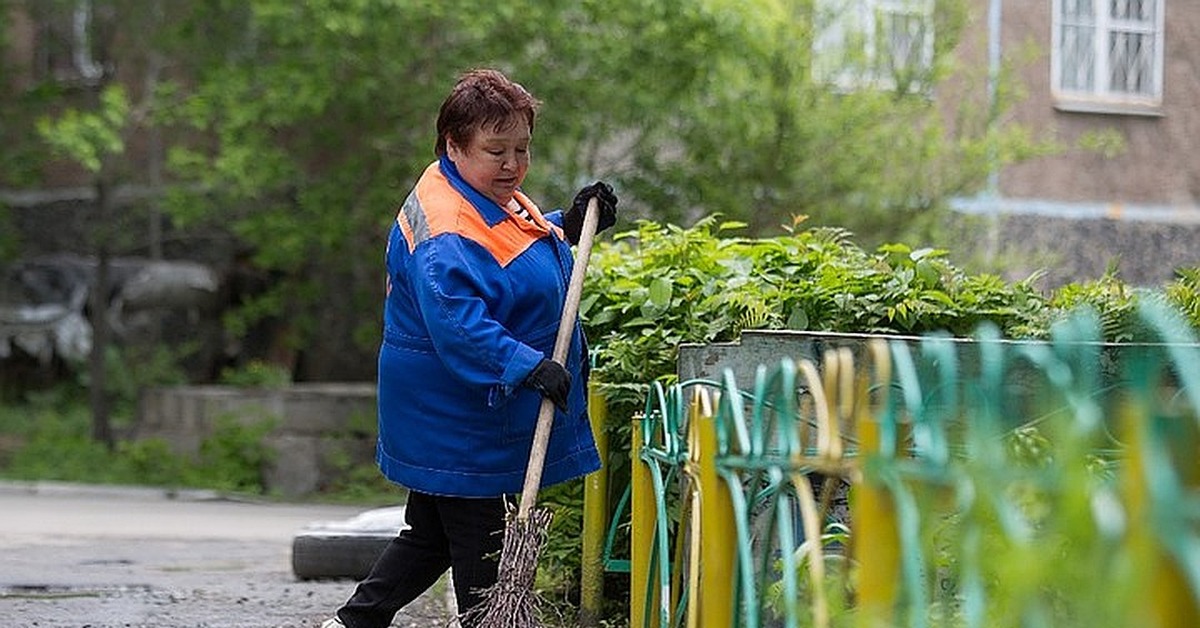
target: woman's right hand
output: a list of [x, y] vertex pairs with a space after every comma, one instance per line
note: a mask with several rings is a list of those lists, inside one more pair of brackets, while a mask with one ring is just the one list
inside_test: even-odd
[[567, 402], [571, 384], [571, 375], [563, 366], [552, 360], [543, 358], [542, 360], [524, 380], [524, 385], [539, 391], [546, 398], [553, 402], [560, 411], [567, 412]]

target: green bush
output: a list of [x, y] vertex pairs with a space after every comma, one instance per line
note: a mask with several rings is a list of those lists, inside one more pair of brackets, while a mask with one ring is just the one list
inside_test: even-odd
[[200, 444], [197, 468], [203, 470], [207, 486], [214, 489], [238, 492], [261, 493], [266, 492], [263, 471], [272, 460], [272, 452], [264, 443], [264, 437], [275, 427], [275, 421], [268, 419], [257, 420], [248, 423], [234, 416], [221, 416], [211, 435]]
[[1188, 321], [1192, 327], [1200, 329], [1200, 268], [1187, 268], [1177, 270], [1177, 278], [1165, 288], [1165, 295], [1169, 302], [1177, 308]]
[[1011, 284], [989, 274], [970, 275], [948, 262], [945, 251], [888, 244], [869, 254], [854, 244], [848, 232], [837, 229], [804, 230], [769, 239], [748, 239], [731, 236], [744, 225], [707, 218], [689, 229], [647, 222], [596, 247], [581, 312], [589, 339], [597, 349], [597, 376], [610, 403], [640, 406], [651, 381], [673, 378], [678, 344], [732, 341], [745, 329], [914, 334], [942, 330], [958, 335], [970, 334], [983, 321], [991, 321], [1010, 337], [1031, 337], [1043, 333], [1052, 318], [1047, 300], [1034, 286], [1037, 276]]
[[[909, 334], [945, 331], [957, 336], [970, 336], [982, 322], [996, 325], [1005, 337], [1015, 339], [1046, 339], [1052, 326], [1080, 307], [1090, 307], [1100, 316], [1107, 342], [1124, 342], [1138, 335], [1131, 317], [1138, 299], [1164, 296], [1188, 315], [1193, 326], [1200, 327], [1200, 269], [1180, 270], [1178, 279], [1163, 291], [1133, 289], [1111, 273], [1096, 281], [1068, 285], [1047, 295], [1035, 286], [1041, 274], [1011, 284], [992, 274], [969, 274], [949, 262], [944, 251], [888, 243], [869, 253], [856, 245], [847, 231], [830, 228], [795, 230], [775, 238], [749, 239], [735, 235], [744, 225], [709, 217], [688, 228], [645, 221], [595, 248], [580, 309], [596, 365], [593, 375], [609, 405], [610, 458], [607, 462], [613, 504], [628, 482], [630, 421], [643, 407], [652, 382], [674, 382], [679, 344], [735, 341], [744, 329]], [[556, 556], [578, 556], [577, 536], [552, 537]]]
[[287, 368], [257, 360], [254, 360], [238, 368], [228, 368], [222, 369], [219, 379], [219, 383], [233, 386], [242, 387], [283, 388], [292, 383], [292, 374]]
[[230, 417], [222, 418], [211, 433], [201, 444], [198, 457], [190, 458], [174, 451], [161, 439], [122, 441], [112, 450], [90, 437], [90, 420], [86, 400], [62, 392], [70, 386], [64, 386], [33, 396], [23, 404], [0, 406], [0, 431], [9, 445], [0, 451], [0, 478], [33, 481], [44, 480], [114, 484], [131, 484], [170, 487], [204, 488], [261, 495], [266, 491], [262, 473], [271, 455], [262, 438], [271, 428], [271, 421], [259, 421], [246, 426]]

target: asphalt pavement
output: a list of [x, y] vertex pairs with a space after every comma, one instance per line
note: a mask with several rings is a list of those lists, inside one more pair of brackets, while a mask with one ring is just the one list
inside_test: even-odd
[[[237, 500], [207, 491], [174, 492], [148, 488], [0, 482], [0, 626], [32, 628], [317, 628], [353, 590], [353, 580], [301, 581], [291, 571], [292, 536], [309, 524], [346, 520], [370, 508]], [[453, 613], [445, 580], [399, 614], [392, 626], [425, 628], [451, 625]]]

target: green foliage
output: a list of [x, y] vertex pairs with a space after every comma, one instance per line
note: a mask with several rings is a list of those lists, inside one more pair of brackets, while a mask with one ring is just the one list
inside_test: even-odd
[[1127, 149], [1125, 138], [1119, 130], [1111, 128], [1089, 131], [1083, 134], [1078, 140], [1079, 147], [1083, 150], [1095, 153], [1107, 159], [1112, 159], [1124, 153]]
[[375, 464], [355, 464], [345, 452], [334, 451], [327, 454], [325, 461], [333, 471], [334, 482], [322, 488], [320, 498], [331, 501], [358, 504], [393, 505], [404, 501], [405, 490], [385, 478], [379, 471]]
[[747, 239], [728, 236], [743, 226], [739, 223], [719, 223], [712, 216], [687, 229], [644, 221], [634, 231], [623, 233], [597, 247], [580, 311], [590, 340], [597, 346], [597, 375], [611, 404], [641, 404], [652, 380], [671, 380], [679, 344], [732, 341], [746, 328], [869, 333], [916, 334], [939, 330], [969, 336], [984, 320], [998, 325], [1008, 336], [1027, 337], [1043, 327], [1047, 304], [1030, 280], [1009, 285], [991, 274], [969, 275], [948, 262], [943, 251], [890, 244], [869, 253], [853, 243], [846, 231], [821, 228], [801, 230], [775, 238]]
[[[719, 213], [747, 222], [755, 233], [768, 233], [793, 214], [808, 214], [816, 224], [847, 227], [869, 242], [898, 238], [918, 217], [935, 212], [944, 197], [977, 189], [992, 162], [1007, 163], [1030, 155], [1030, 143], [1009, 138], [1024, 133], [1012, 124], [1002, 132], [990, 125], [986, 109], [974, 98], [949, 96], [945, 102], [959, 102], [964, 110], [951, 123], [925, 93], [935, 89], [951, 70], [950, 54], [967, 19], [967, 3], [949, 0], [937, 3], [933, 63], [904, 78], [887, 68], [882, 90], [874, 80], [861, 80], [841, 89], [822, 80], [818, 65], [825, 60], [814, 43], [827, 19], [813, 8], [834, 3], [764, 1], [710, 9], [719, 26], [704, 34], [712, 39], [706, 69], [674, 104], [678, 112], [662, 127], [660, 141], [634, 147], [636, 169], [625, 180], [637, 197], [656, 209], [653, 218], [680, 222], [697, 213]], [[843, 72], [864, 60], [865, 40], [861, 40], [857, 51], [834, 63]], [[870, 67], [848, 72], [876, 77], [882, 69]], [[977, 86], [981, 76], [963, 76], [963, 83]], [[677, 145], [681, 160], [663, 148]]]
[[[187, 383], [187, 377], [181, 365], [195, 349], [194, 343], [185, 342], [172, 346], [157, 344], [128, 344], [120, 346], [109, 346], [105, 352], [104, 359], [108, 393], [108, 397], [117, 427], [123, 426], [133, 416], [140, 392], [147, 387], [176, 385]], [[74, 380], [65, 381], [48, 391], [27, 391], [19, 401], [42, 405], [46, 396], [66, 398], [74, 400], [86, 398], [91, 384], [91, 373], [87, 368], [76, 371]]]
[[265, 445], [264, 438], [274, 427], [275, 420], [264, 419], [247, 422], [243, 417], [223, 416], [218, 419], [211, 435], [202, 442], [199, 452], [198, 466], [209, 470], [208, 482], [211, 487], [226, 491], [260, 493], [264, 492], [263, 472], [272, 459], [272, 451]]
[[[295, 346], [304, 346], [329, 315], [327, 285], [349, 286], [358, 312], [378, 312], [377, 261], [383, 234], [402, 193], [432, 158], [433, 118], [456, 74], [472, 66], [491, 65], [506, 70], [544, 101], [535, 140], [537, 160], [525, 188], [547, 208], [562, 204], [582, 184], [600, 176], [616, 183], [633, 214], [680, 222], [696, 214], [719, 213], [746, 222], [752, 233], [766, 232], [800, 212], [821, 224], [840, 224], [869, 239], [899, 228], [981, 179], [985, 161], [1019, 159], [1022, 151], [985, 151], [1008, 133], [985, 135], [981, 121], [944, 126], [934, 102], [908, 90], [833, 92], [808, 71], [814, 34], [814, 5], [808, 0], [758, 0], [750, 4], [715, 1], [515, 2], [485, 13], [460, 0], [437, 3], [397, 0], [299, 4], [286, 0], [257, 0], [251, 4], [211, 0], [172, 8], [155, 42], [186, 81], [161, 88], [158, 122], [184, 136], [208, 140], [171, 146], [170, 161], [179, 185], [171, 195], [170, 211], [177, 224], [224, 229], [252, 250], [254, 265], [282, 276], [269, 298], [249, 304], [245, 321], [286, 313], [296, 328]], [[968, 14], [964, 0], [938, 0], [934, 26], [936, 59], [913, 80], [929, 86], [949, 76], [950, 58]], [[350, 337], [367, 347], [374, 343], [379, 321], [367, 317]]]
[[[1049, 338], [1052, 327], [1080, 308], [1093, 310], [1106, 342], [1122, 342], [1140, 337], [1132, 318], [1138, 301], [1154, 293], [1133, 290], [1112, 272], [1099, 281], [1069, 285], [1047, 296], [1033, 287], [1038, 276], [1010, 284], [993, 275], [965, 273], [948, 262], [944, 251], [888, 243], [869, 253], [855, 245], [845, 231], [821, 228], [798, 230], [776, 238], [748, 239], [733, 236], [743, 225], [709, 217], [686, 229], [644, 221], [596, 247], [580, 311], [597, 360], [595, 374], [609, 406], [614, 458], [607, 463], [611, 481], [621, 486], [627, 470], [628, 419], [641, 409], [652, 381], [673, 381], [679, 344], [733, 341], [748, 328], [907, 334], [946, 331], [957, 336], [970, 336], [983, 322], [995, 325], [1006, 338]], [[1010, 469], [1023, 469], [1032, 474], [1057, 470], [1080, 482], [1098, 482], [1110, 477], [1112, 462], [1090, 454], [1068, 437], [1054, 439], [1033, 425], [1014, 430], [1005, 440]], [[999, 477], [984, 479], [1032, 521], [1050, 520], [1049, 495], [1033, 481], [1013, 482]], [[1012, 563], [997, 567], [1001, 577], [1030, 577], [1048, 588], [1058, 578], [1077, 583], [1087, 572], [1069, 565], [1044, 566], [1044, 574], [1017, 574], [1032, 550], [1018, 548]], [[1184, 270], [1167, 291], [1168, 298], [1191, 313], [1193, 325], [1200, 297], [1200, 272]], [[934, 603], [930, 612], [950, 620], [959, 611], [954, 603]], [[1047, 531], [1051, 544], [1067, 543], [1070, 531]], [[1102, 539], [1092, 535], [1098, 555], [1103, 553]], [[1025, 592], [1012, 605], [1026, 605]], [[848, 599], [836, 586], [830, 592]]]
[[[356, 463], [345, 449], [334, 448], [326, 453], [325, 462], [333, 471], [333, 482], [321, 490], [323, 498], [353, 503], [390, 505], [403, 501], [405, 490], [385, 478], [379, 471], [373, 461], [366, 464]], [[377, 426], [377, 416], [375, 412], [358, 412], [350, 415], [339, 433], [329, 435], [347, 439], [351, 441], [374, 437]]]
[[1175, 280], [1167, 285], [1164, 291], [1167, 300], [1180, 311], [1194, 329], [1200, 329], [1200, 267], [1177, 269], [1177, 276]]
[[222, 370], [219, 379], [219, 383], [229, 385], [243, 387], [284, 388], [292, 382], [292, 374], [288, 368], [258, 360], [253, 360], [238, 368], [226, 368]]
[[[844, 230], [821, 228], [796, 231], [776, 238], [750, 239], [732, 236], [745, 225], [709, 217], [688, 228], [641, 221], [636, 230], [617, 234], [611, 242], [602, 242], [596, 247], [580, 312], [597, 355], [596, 377], [602, 383], [608, 403], [630, 410], [613, 414], [624, 418], [641, 407], [650, 382], [672, 380], [679, 343], [732, 342], [746, 328], [866, 333], [917, 334], [939, 330], [966, 337], [985, 321], [997, 325], [1008, 338], [1045, 337], [1057, 311], [1080, 304], [1071, 292], [1049, 300], [1034, 287], [1037, 277], [1010, 284], [991, 274], [968, 274], [948, 262], [944, 251], [888, 243], [871, 253], [859, 248]], [[1133, 306], [1115, 299], [1112, 306], [1126, 309]]]
[[195, 457], [180, 455], [163, 440], [153, 439], [120, 442], [114, 451], [90, 438], [90, 419], [85, 400], [69, 387], [62, 387], [31, 395], [25, 403], [0, 406], [0, 477], [22, 480], [50, 480], [107, 484], [149, 485], [171, 487], [206, 488], [225, 491], [261, 494], [265, 491], [262, 473], [271, 456], [262, 438], [271, 429], [272, 421], [264, 420], [247, 424], [225, 417], [219, 420]]
[[122, 154], [125, 150], [124, 129], [127, 124], [131, 105], [123, 87], [114, 85], [108, 87], [101, 92], [99, 106], [93, 110], [68, 109], [55, 119], [49, 116], [39, 119], [37, 127], [39, 132], [58, 154], [76, 161], [92, 173], [98, 173], [108, 157]]
[[[852, 538], [851, 532], [845, 525], [830, 521], [816, 541], [821, 547], [821, 555], [824, 562], [825, 580], [814, 584], [809, 566], [811, 562], [810, 545], [815, 541], [805, 540], [795, 552], [796, 578], [800, 592], [799, 607], [806, 609], [812, 608], [812, 592], [815, 586], [821, 586], [831, 612], [830, 620], [834, 626], [851, 625], [854, 617], [852, 613], [853, 588], [849, 586], [852, 565], [844, 552]], [[763, 593], [762, 600], [766, 608], [770, 610], [775, 620], [780, 621], [786, 617], [785, 589], [781, 580], [770, 584]], [[776, 571], [782, 567], [782, 561], [776, 561]]]
[[[108, 391], [117, 415], [132, 416], [141, 391], [148, 387], [184, 384], [188, 381], [181, 364], [195, 349], [195, 343], [184, 342], [173, 347], [160, 344], [110, 346], [105, 357]], [[85, 387], [90, 386], [89, 373], [83, 370], [80, 374], [80, 383]]]
[[539, 591], [549, 592], [552, 597], [563, 597], [576, 592], [580, 577], [580, 540], [582, 536], [582, 505], [584, 484], [582, 479], [553, 486], [539, 492], [537, 506], [549, 509], [553, 514], [549, 536], [543, 551], [539, 569], [537, 574]]
[[4, 474], [17, 479], [62, 480], [85, 478], [92, 482], [105, 482], [113, 467], [105, 464], [110, 455], [106, 447], [90, 438], [90, 423], [86, 405], [79, 400], [72, 401], [62, 390], [33, 395], [32, 403], [15, 406], [4, 406], [0, 421], [8, 441], [2, 460], [4, 464]]
[[[596, 357], [596, 375], [619, 421], [639, 410], [652, 381], [672, 381], [679, 344], [734, 341], [745, 328], [834, 332], [912, 334], [942, 331], [958, 336], [970, 336], [983, 323], [995, 324], [1006, 338], [1047, 338], [1054, 323], [1085, 306], [1097, 312], [1106, 342], [1125, 342], [1139, 334], [1132, 318], [1139, 300], [1157, 292], [1131, 288], [1112, 271], [1099, 280], [1067, 285], [1046, 296], [1035, 287], [1038, 275], [1011, 284], [988, 273], [970, 274], [948, 262], [945, 251], [886, 243], [871, 253], [857, 246], [844, 230], [821, 228], [799, 230], [774, 238], [749, 239], [733, 236], [745, 225], [707, 217], [689, 228], [644, 221], [595, 247], [580, 312]], [[1200, 321], [1200, 270], [1182, 270], [1178, 279], [1164, 290], [1165, 297]]]
[[[974, 592], [986, 596], [983, 625], [998, 626], [1027, 625], [1033, 617], [1048, 625], [1080, 626], [1109, 624], [1128, 607], [1132, 572], [1122, 565], [1130, 558], [1120, 550], [1120, 529], [1125, 524], [1108, 466], [1097, 465], [1093, 452], [1098, 442], [1057, 419], [1037, 427], [1027, 425], [1009, 434], [1005, 457], [990, 464], [965, 461], [955, 465], [958, 486], [972, 486], [972, 496], [959, 495], [960, 510], [951, 512], [943, 500], [925, 512], [939, 512], [935, 519], [954, 519], [930, 537], [930, 551], [941, 551], [949, 584], [940, 595], [939, 606], [958, 621], [949, 625], [965, 625], [967, 609], [962, 597], [970, 587], [979, 586]], [[1107, 574], [1103, 586], [1095, 580], [1096, 573]]]
[[1137, 335], [1136, 311], [1138, 299], [1142, 297], [1136, 290], [1121, 281], [1114, 270], [1110, 270], [1102, 277], [1096, 280], [1069, 284], [1059, 289], [1049, 301], [1054, 311], [1069, 312], [1086, 307], [1095, 311], [1100, 318], [1100, 322], [1105, 338], [1112, 342], [1127, 342], [1135, 339]]
[[[192, 465], [170, 447], [169, 443], [161, 439], [146, 439], [133, 441], [121, 441], [114, 456], [118, 468], [122, 469], [120, 475], [130, 479], [116, 478], [114, 483], [172, 487], [201, 482], [199, 474], [205, 472], [202, 465]], [[221, 471], [216, 476], [221, 477], [229, 475], [228, 471]]]

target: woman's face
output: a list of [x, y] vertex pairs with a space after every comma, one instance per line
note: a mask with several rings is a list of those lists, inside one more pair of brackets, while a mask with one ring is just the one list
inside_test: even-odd
[[457, 167], [460, 174], [475, 189], [502, 206], [507, 205], [513, 198], [515, 190], [521, 185], [529, 167], [529, 148], [531, 140], [531, 133], [525, 119], [517, 116], [500, 125], [488, 125], [475, 129], [467, 146], [459, 146], [447, 137], [446, 149], [447, 154]]

